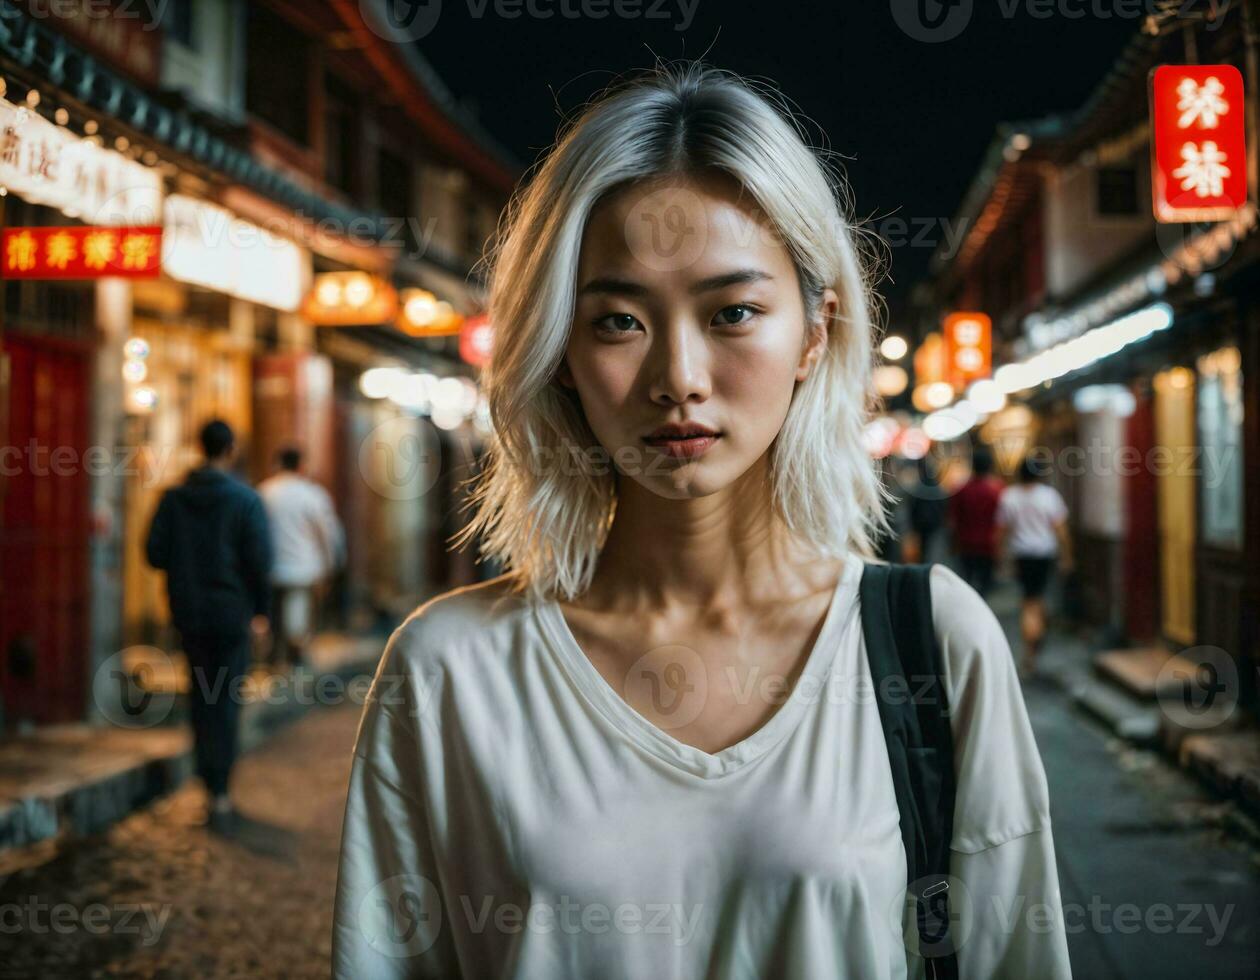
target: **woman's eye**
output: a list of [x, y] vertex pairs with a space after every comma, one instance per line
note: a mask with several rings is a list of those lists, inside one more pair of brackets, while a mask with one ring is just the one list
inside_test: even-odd
[[739, 325], [745, 323], [758, 312], [755, 308], [745, 304], [737, 304], [722, 309], [714, 316], [714, 325]]
[[595, 321], [595, 325], [604, 333], [628, 333], [638, 326], [638, 321], [631, 314], [612, 314], [600, 318]]

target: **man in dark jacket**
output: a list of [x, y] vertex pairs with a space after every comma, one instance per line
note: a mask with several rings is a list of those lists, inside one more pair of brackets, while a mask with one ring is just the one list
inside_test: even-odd
[[190, 669], [190, 712], [194, 733], [196, 767], [211, 798], [209, 818], [213, 827], [228, 827], [233, 817], [227, 785], [237, 750], [237, 725], [242, 678], [249, 668], [251, 623], [268, 612], [271, 539], [265, 510], [260, 496], [230, 473], [237, 449], [232, 429], [221, 420], [208, 422], [200, 433], [206, 463], [191, 471], [182, 485], [169, 489], [163, 496], [151, 524], [146, 549], [150, 565], [165, 570], [172, 620], [180, 633]]

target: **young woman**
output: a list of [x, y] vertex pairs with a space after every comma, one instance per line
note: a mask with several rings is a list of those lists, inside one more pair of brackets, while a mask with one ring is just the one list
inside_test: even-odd
[[1057, 562], [1064, 575], [1072, 570], [1072, 554], [1066, 503], [1056, 489], [1045, 482], [1042, 463], [1030, 456], [1021, 462], [1016, 483], [1006, 488], [1001, 495], [996, 516], [1000, 547], [1008, 551], [1014, 561], [1022, 595], [1020, 620], [1022, 645], [1021, 672], [1029, 677], [1035, 669], [1035, 658], [1043, 642], [1046, 629], [1045, 593]]
[[[614, 89], [570, 127], [514, 204], [494, 267], [491, 306], [497, 344], [485, 378], [496, 433], [471, 529], [509, 573], [428, 601], [391, 638], [363, 712], [347, 805], [332, 948], [338, 977], [595, 978], [902, 978], [924, 970], [915, 942], [907, 942], [907, 865], [887, 750], [871, 688], [858, 607], [858, 583], [883, 519], [876, 472], [861, 439], [872, 397], [872, 295], [838, 181], [808, 146], [780, 102], [730, 74], [692, 66], [653, 72]], [[957, 791], [952, 851], [954, 936], [962, 977], [1069, 977], [1044, 773], [1000, 626], [981, 598], [940, 565], [930, 573], [935, 625], [951, 699]]]

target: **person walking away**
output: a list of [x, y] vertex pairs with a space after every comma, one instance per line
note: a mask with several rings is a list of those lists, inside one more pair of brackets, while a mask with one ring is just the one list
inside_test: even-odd
[[237, 452], [234, 435], [227, 423], [216, 419], [205, 424], [199, 436], [206, 461], [189, 473], [184, 483], [165, 491], [153, 518], [145, 547], [149, 564], [166, 572], [171, 618], [179, 631], [190, 670], [190, 709], [197, 771], [209, 795], [209, 822], [214, 829], [228, 830], [235, 821], [229, 794], [229, 778], [236, 757], [240, 683], [250, 664], [250, 629], [264, 629], [269, 602], [269, 578], [272, 556], [270, 529], [261, 497], [230, 472]]
[[1036, 656], [1043, 642], [1046, 626], [1045, 594], [1057, 557], [1063, 573], [1070, 571], [1072, 562], [1071, 542], [1067, 526], [1068, 508], [1059, 492], [1045, 482], [1043, 466], [1030, 456], [1025, 458], [1019, 467], [1018, 482], [1003, 491], [995, 518], [999, 532], [999, 550], [1008, 552], [1014, 560], [1022, 594], [1020, 623], [1023, 646], [1022, 674], [1029, 676], [1034, 669]]
[[918, 483], [913, 489], [910, 507], [910, 522], [917, 541], [917, 549], [912, 560], [927, 563], [937, 560], [937, 542], [946, 523], [947, 501], [935, 465], [926, 457], [922, 457], [917, 461]]
[[994, 462], [992, 454], [987, 447], [979, 446], [972, 453], [972, 475], [949, 501], [949, 521], [952, 531], [954, 550], [959, 559], [964, 580], [985, 597], [992, 588], [995, 561], [996, 519], [999, 502], [1004, 489], [1004, 482], [992, 473]]
[[330, 496], [323, 486], [301, 473], [302, 453], [296, 447], [286, 447], [278, 454], [279, 472], [259, 485], [259, 491], [268, 512], [275, 558], [271, 576], [273, 595], [273, 661], [278, 665], [302, 665], [310, 639], [316, 591], [328, 577], [343, 564], [345, 555], [344, 533]]

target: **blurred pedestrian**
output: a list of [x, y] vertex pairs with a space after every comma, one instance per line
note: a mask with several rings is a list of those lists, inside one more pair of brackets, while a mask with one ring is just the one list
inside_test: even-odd
[[278, 455], [279, 471], [260, 485], [259, 489], [268, 513], [275, 559], [271, 575], [273, 598], [273, 662], [278, 666], [303, 665], [311, 637], [318, 590], [343, 563], [345, 556], [344, 533], [330, 496], [324, 487], [301, 473], [302, 453], [297, 447], [283, 448]]
[[992, 473], [994, 462], [992, 454], [986, 446], [979, 446], [972, 453], [972, 475], [950, 500], [948, 517], [952, 532], [954, 551], [960, 561], [963, 578], [984, 597], [991, 590], [996, 556], [996, 515], [1005, 483]]
[[1034, 670], [1036, 656], [1042, 645], [1046, 628], [1045, 595], [1057, 558], [1062, 571], [1070, 571], [1072, 562], [1071, 543], [1067, 525], [1068, 509], [1062, 497], [1056, 489], [1044, 482], [1044, 466], [1030, 455], [1022, 461], [1018, 473], [1018, 482], [1003, 491], [996, 516], [1000, 549], [1009, 553], [1014, 560], [1022, 593], [1021, 630], [1023, 645], [1022, 674], [1029, 675]]
[[947, 506], [946, 489], [941, 485], [935, 464], [925, 455], [917, 461], [918, 482], [911, 491], [911, 501], [909, 511], [910, 523], [917, 540], [917, 550], [914, 561], [929, 563], [938, 559], [937, 551], [942, 532], [946, 526]]
[[190, 472], [183, 484], [169, 489], [161, 499], [149, 531], [146, 550], [150, 564], [167, 572], [167, 589], [173, 623], [179, 631], [190, 670], [190, 712], [194, 735], [196, 768], [209, 793], [209, 823], [218, 829], [229, 829], [234, 818], [229, 795], [229, 777], [236, 757], [240, 681], [249, 668], [251, 624], [256, 632], [264, 628], [269, 602], [269, 577], [272, 558], [270, 531], [261, 497], [230, 472], [238, 450], [229, 424], [217, 419], [206, 423], [200, 434], [205, 463]]

